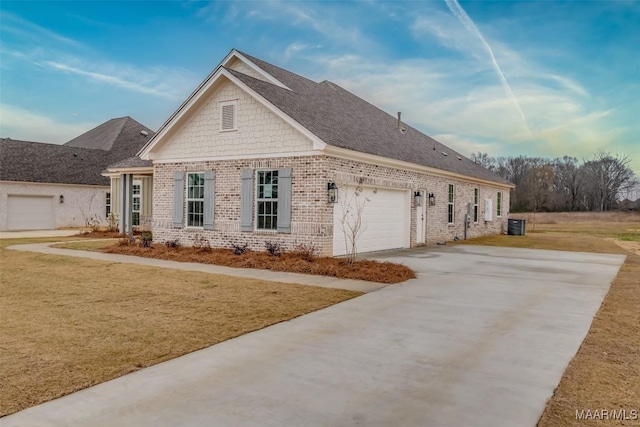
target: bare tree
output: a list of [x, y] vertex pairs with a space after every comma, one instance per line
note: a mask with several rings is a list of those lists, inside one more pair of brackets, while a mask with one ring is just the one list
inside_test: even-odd
[[525, 178], [523, 186], [529, 199], [530, 205], [533, 209], [533, 231], [535, 231], [536, 219], [536, 213], [546, 205], [550, 197], [550, 189], [553, 185], [554, 179], [554, 173], [552, 167], [548, 166], [535, 166], [529, 170]]
[[339, 197], [339, 204], [341, 211], [340, 224], [344, 237], [347, 259], [350, 264], [356, 260], [357, 254], [357, 242], [359, 238], [365, 230], [362, 223], [362, 217], [365, 209], [366, 203], [370, 201], [363, 193], [362, 178], [360, 178], [357, 186], [352, 189], [349, 187], [345, 186]]
[[496, 167], [496, 159], [490, 156], [486, 153], [479, 152], [475, 153], [472, 153], [470, 159], [475, 163], [480, 165], [485, 168], [489, 170], [494, 171]]
[[573, 211], [578, 209], [579, 205], [579, 201], [582, 194], [584, 185], [583, 172], [580, 167], [578, 159], [574, 157], [565, 156], [554, 161], [555, 179], [554, 186], [558, 199], [554, 208], [557, 210], [566, 210]]
[[630, 160], [627, 156], [613, 155], [610, 153], [601, 151], [596, 153], [592, 159], [584, 162], [583, 168], [588, 185], [586, 202], [591, 209], [599, 211], [609, 210], [615, 207], [621, 193], [634, 187], [638, 182], [629, 166]]

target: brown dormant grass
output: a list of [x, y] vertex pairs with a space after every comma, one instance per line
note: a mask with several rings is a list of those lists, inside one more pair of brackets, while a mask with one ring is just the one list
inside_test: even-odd
[[629, 216], [621, 216], [622, 220], [616, 223], [617, 214], [596, 214], [587, 215], [581, 214], [556, 214], [544, 220], [550, 224], [537, 224], [537, 232], [519, 236], [495, 236], [470, 240], [464, 243], [533, 248], [627, 254], [627, 259], [619, 272], [593, 321], [588, 334], [574, 358], [570, 363], [539, 421], [538, 427], [577, 427], [592, 423], [602, 426], [639, 426], [639, 419], [586, 421], [576, 419], [576, 410], [625, 410], [630, 418], [632, 410], [640, 411], [640, 256], [634, 254], [634, 245], [640, 245], [640, 217], [635, 216], [636, 222], [631, 221]]
[[119, 376], [328, 306], [361, 295], [351, 291], [236, 278], [218, 275], [162, 269], [16, 251], [4, 249], [9, 244], [36, 242], [32, 240], [3, 240], [1, 244], [0, 309], [1, 344], [0, 349], [0, 417]]
[[229, 249], [211, 249], [205, 250], [188, 247], [173, 249], [161, 244], [155, 244], [150, 248], [141, 248], [138, 244], [128, 245], [121, 245], [117, 243], [101, 250], [105, 252], [186, 262], [195, 262], [220, 265], [239, 268], [250, 268], [328, 276], [347, 279], [354, 279], [393, 284], [415, 278], [415, 272], [408, 267], [400, 264], [367, 260], [358, 260], [351, 264], [345, 259], [339, 258], [319, 257], [309, 261], [299, 254], [293, 253], [285, 253], [280, 256], [271, 256], [266, 252], [256, 252], [248, 251], [241, 255], [236, 255]]
[[[580, 222], [598, 222], [596, 223], [609, 222], [617, 223], [624, 222], [640, 222], [640, 212], [626, 211], [612, 211], [610, 212], [539, 212], [535, 214], [535, 220], [536, 224], [564, 224]], [[534, 213], [511, 213], [510, 218], [517, 218], [526, 219], [528, 223], [533, 221]]]

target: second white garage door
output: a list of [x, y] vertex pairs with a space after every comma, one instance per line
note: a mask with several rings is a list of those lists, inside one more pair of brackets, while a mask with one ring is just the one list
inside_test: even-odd
[[10, 230], [24, 230], [51, 229], [55, 228], [54, 207], [54, 198], [51, 196], [34, 196], [8, 195], [7, 218], [7, 228]]
[[[368, 200], [364, 206], [361, 217], [362, 221], [362, 232], [357, 239], [357, 252], [359, 253], [390, 249], [409, 247], [410, 241], [410, 219], [409, 215], [410, 205], [410, 192], [406, 190], [400, 190], [364, 187], [362, 193], [357, 199], [362, 200], [365, 196]], [[345, 233], [342, 226], [343, 211], [349, 199], [353, 200], [354, 187], [340, 186], [339, 191], [340, 202], [334, 205], [333, 255], [346, 255], [349, 241], [345, 242]], [[354, 203], [352, 201], [351, 208], [347, 214], [347, 223], [353, 224], [355, 217]]]

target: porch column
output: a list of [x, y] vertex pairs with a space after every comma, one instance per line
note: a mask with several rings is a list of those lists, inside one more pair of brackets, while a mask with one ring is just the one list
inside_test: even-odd
[[121, 174], [120, 205], [119, 214], [120, 218], [119, 225], [119, 233], [131, 236], [132, 232], [132, 209], [133, 195], [132, 191], [133, 181], [133, 174]]
[[132, 236], [132, 220], [133, 198], [133, 174], [127, 174], [126, 194], [127, 199], [126, 203], [127, 209], [125, 213], [126, 217], [126, 233], [128, 236]]
[[126, 217], [125, 213], [127, 208], [126, 205], [126, 180], [127, 174], [120, 174], [120, 184], [119, 199], [118, 203], [119, 205], [118, 220], [119, 218], [118, 225], [118, 230], [120, 234], [125, 234], [126, 230], [125, 221]]

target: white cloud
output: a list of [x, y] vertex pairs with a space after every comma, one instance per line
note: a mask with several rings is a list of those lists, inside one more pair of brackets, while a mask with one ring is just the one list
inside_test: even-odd
[[47, 43], [52, 41], [76, 48], [83, 47], [82, 43], [78, 41], [47, 29], [24, 19], [17, 15], [2, 10], [1, 14], [2, 26], [2, 30], [11, 33], [20, 37], [24, 40], [28, 40]]
[[[0, 104], [0, 137], [12, 137], [16, 139], [52, 143], [63, 143], [95, 127], [98, 123], [89, 122], [73, 123], [63, 123], [51, 117], [10, 105], [6, 104]], [[14, 136], [19, 134], [19, 138]]]
[[172, 70], [162, 67], [154, 67], [142, 69], [125, 64], [117, 64], [107, 63], [87, 65], [83, 64], [77, 66], [55, 61], [46, 60], [40, 63], [54, 70], [87, 78], [92, 81], [145, 94], [177, 101], [185, 98], [185, 82], [194, 83], [188, 86], [195, 86], [195, 82], [191, 79], [185, 78], [185, 74], [190, 74], [185, 70]]
[[[589, 104], [583, 88], [564, 76], [553, 75], [549, 78], [530, 78], [519, 76], [518, 97], [531, 125], [531, 135], [523, 131], [519, 115], [498, 81], [493, 79], [478, 81], [475, 71], [466, 66], [467, 59], [417, 59], [397, 60], [392, 63], [377, 62], [378, 60], [355, 55], [344, 55], [333, 57], [316, 57], [316, 67], [322, 70], [318, 78], [332, 80], [392, 114], [401, 110], [405, 120], [419, 129], [466, 155], [480, 150], [494, 156], [520, 154], [548, 156], [561, 155], [585, 156], [614, 144], [620, 131], [607, 122], [612, 111], [596, 109]], [[532, 64], [529, 73], [536, 74], [540, 68]]]

